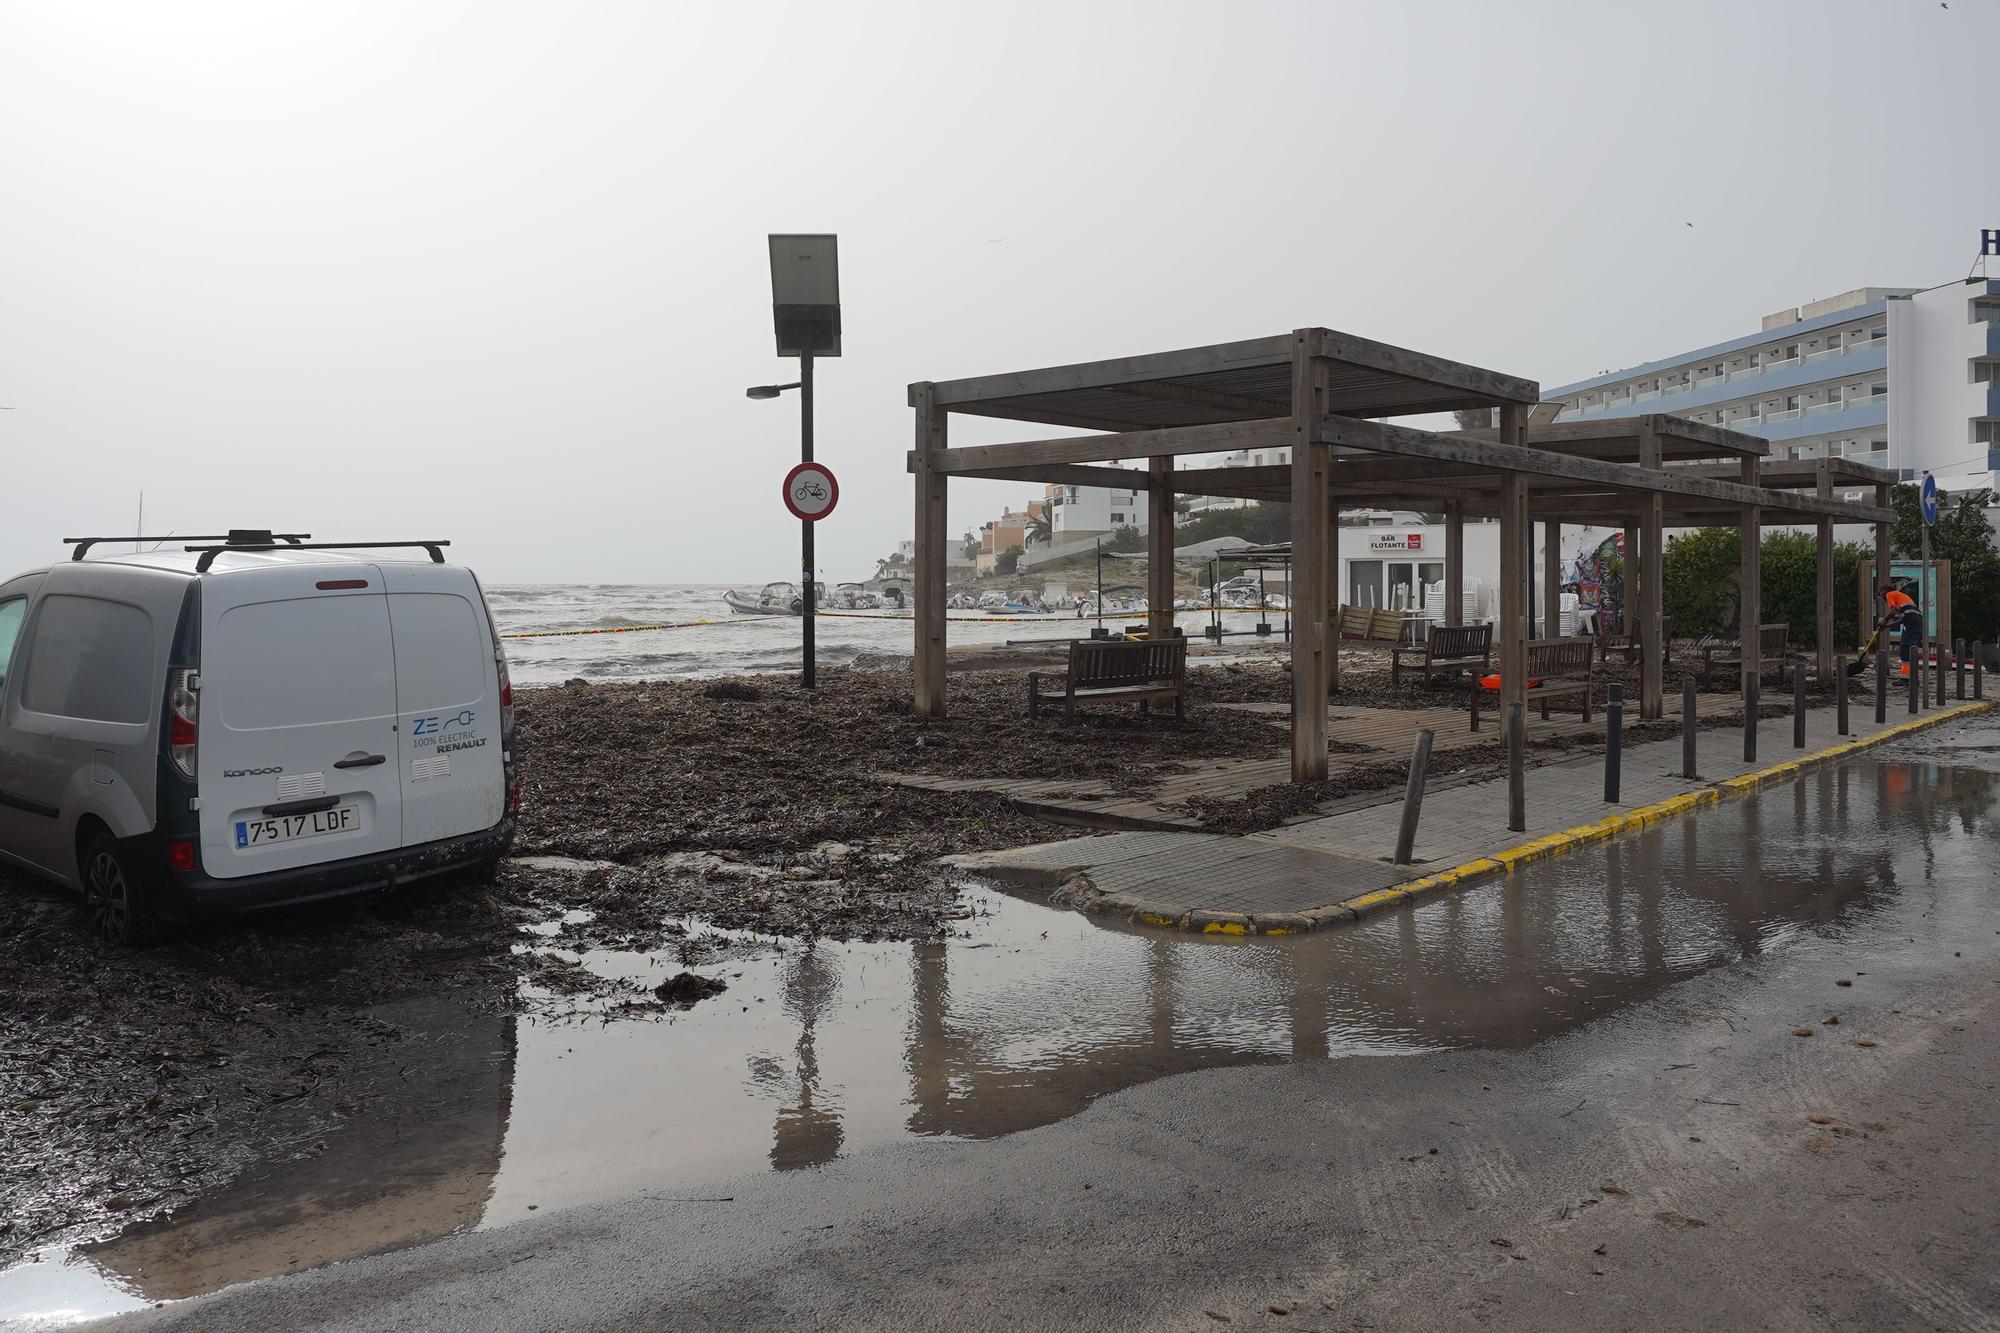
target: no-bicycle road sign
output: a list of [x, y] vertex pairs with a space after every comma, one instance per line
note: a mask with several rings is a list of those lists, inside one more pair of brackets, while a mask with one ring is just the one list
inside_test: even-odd
[[787, 472], [783, 485], [784, 502], [793, 515], [803, 521], [816, 522], [832, 512], [838, 500], [839, 490], [835, 477], [827, 467], [818, 463], [800, 463]]

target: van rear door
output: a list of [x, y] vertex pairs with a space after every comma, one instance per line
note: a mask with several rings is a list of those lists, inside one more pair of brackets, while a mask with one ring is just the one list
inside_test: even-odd
[[402, 844], [409, 847], [492, 828], [503, 818], [506, 798], [496, 645], [473, 575], [463, 568], [416, 562], [382, 564], [395, 649], [400, 745], [398, 764], [403, 794]]
[[380, 570], [370, 563], [312, 563], [229, 570], [203, 580], [197, 758], [202, 866], [209, 875], [224, 879], [288, 869], [398, 848], [404, 842], [398, 756], [396, 673], [389, 604]]

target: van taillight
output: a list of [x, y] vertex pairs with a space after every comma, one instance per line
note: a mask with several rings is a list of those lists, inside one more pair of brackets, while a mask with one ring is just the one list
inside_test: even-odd
[[196, 870], [196, 859], [194, 843], [190, 840], [173, 840], [166, 843], [166, 856], [169, 867], [175, 871], [190, 872]]
[[499, 699], [502, 747], [511, 748], [515, 718], [510, 676], [504, 654], [498, 654], [496, 660], [499, 682]]
[[177, 668], [170, 671], [168, 685], [168, 753], [174, 767], [183, 778], [190, 782], [195, 781], [199, 707], [194, 668]]

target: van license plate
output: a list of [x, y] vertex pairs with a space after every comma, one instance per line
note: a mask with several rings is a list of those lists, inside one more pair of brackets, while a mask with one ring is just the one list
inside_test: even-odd
[[358, 805], [345, 805], [315, 812], [236, 821], [236, 847], [244, 848], [353, 830], [359, 827]]

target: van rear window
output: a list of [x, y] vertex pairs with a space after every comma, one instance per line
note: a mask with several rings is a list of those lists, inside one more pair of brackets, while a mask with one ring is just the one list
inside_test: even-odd
[[205, 709], [212, 695], [224, 725], [235, 731], [393, 717], [396, 709], [395, 664], [384, 597], [362, 595], [292, 599], [248, 604], [227, 609], [201, 649]]
[[457, 708], [478, 702], [484, 697], [492, 652], [483, 621], [468, 598], [452, 593], [393, 593], [389, 598], [398, 666], [399, 706], [404, 713]]
[[97, 598], [56, 594], [44, 597], [37, 612], [21, 703], [28, 710], [62, 717], [119, 723], [145, 723], [152, 712], [150, 684], [153, 678], [152, 627], [148, 615], [136, 607]]

